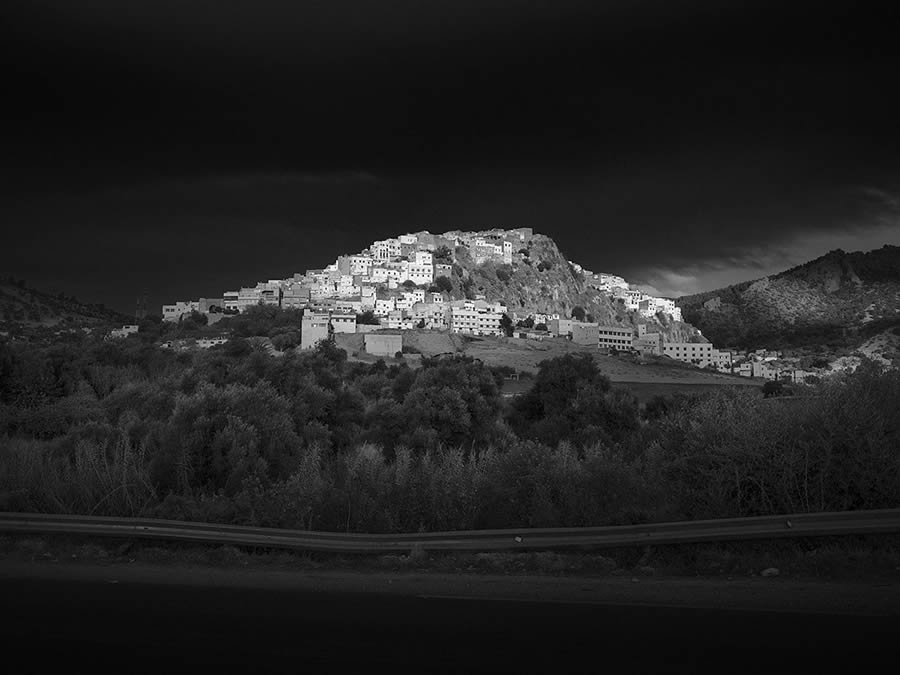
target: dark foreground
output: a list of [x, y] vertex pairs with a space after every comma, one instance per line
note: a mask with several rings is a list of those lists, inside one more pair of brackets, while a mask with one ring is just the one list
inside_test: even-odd
[[620, 672], [863, 672], [895, 661], [899, 623], [898, 617], [780, 611], [736, 610], [664, 606], [458, 598], [375, 592], [337, 592], [236, 583], [224, 585], [195, 577], [190, 585], [143, 578], [113, 569], [105, 576], [73, 576], [61, 568], [59, 574], [36, 576], [6, 571], [0, 578], [4, 630], [0, 639], [4, 661], [15, 672], [167, 673], [176, 672], [387, 672], [410, 673], [455, 672], [511, 673]]

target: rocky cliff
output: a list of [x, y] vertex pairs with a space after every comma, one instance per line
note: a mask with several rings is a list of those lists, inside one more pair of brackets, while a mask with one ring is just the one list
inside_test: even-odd
[[669, 341], [703, 340], [695, 328], [685, 323], [668, 321], [664, 319], [646, 319], [626, 310], [623, 304], [605, 294], [588, 287], [584, 275], [573, 266], [551, 238], [536, 233], [526, 245], [514, 252], [511, 265], [491, 261], [475, 265], [467, 248], [461, 245], [454, 250], [453, 282], [453, 299], [483, 295], [487, 301], [503, 301], [508, 307], [510, 313], [527, 314], [531, 312], [556, 313], [569, 318], [573, 308], [579, 306], [601, 324], [634, 326], [639, 323], [649, 324], [649, 332], [663, 332]]

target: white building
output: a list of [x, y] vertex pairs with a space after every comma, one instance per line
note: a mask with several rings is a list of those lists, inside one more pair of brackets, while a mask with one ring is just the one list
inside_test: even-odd
[[450, 278], [452, 273], [452, 265], [444, 263], [436, 263], [434, 266], [434, 274], [435, 278], [443, 276]]
[[386, 320], [383, 322], [386, 327], [392, 329], [411, 330], [415, 327], [415, 322], [411, 316], [407, 316], [405, 312], [401, 310], [395, 310], [388, 313]]
[[663, 347], [663, 351], [664, 355], [684, 362], [691, 363], [700, 367], [705, 367], [714, 362], [713, 355], [714, 346], [710, 343], [670, 343], [666, 342]]
[[434, 280], [434, 267], [432, 263], [422, 264], [408, 262], [405, 266], [403, 273], [403, 277], [398, 279], [398, 283], [409, 280], [418, 285], [429, 284]]
[[387, 316], [389, 312], [396, 310], [395, 298], [388, 298], [384, 299], [375, 299], [374, 314], [378, 316]]
[[[450, 307], [450, 328], [452, 332], [480, 335], [502, 335], [502, 330], [499, 325], [503, 313], [492, 311], [493, 307], [483, 301], [465, 301], [460, 305]], [[477, 302], [483, 303], [478, 307]]]
[[223, 293], [223, 308], [228, 311], [239, 311], [239, 291], [227, 291]]
[[162, 306], [162, 317], [164, 321], [175, 322], [179, 322], [184, 314], [189, 314], [194, 311], [199, 311], [199, 301], [177, 301], [176, 303]]
[[446, 306], [442, 303], [416, 303], [411, 310], [410, 315], [415, 325], [423, 321], [425, 329], [444, 329], [447, 325], [447, 313]]
[[215, 337], [205, 338], [200, 338], [196, 340], [196, 347], [203, 349], [208, 349], [214, 346], [225, 344], [228, 340], [228, 338], [223, 336], [219, 336]]
[[301, 342], [300, 349], [305, 350], [314, 348], [319, 342], [330, 338], [330, 315], [327, 313], [322, 313], [306, 311], [303, 316], [301, 324]]
[[598, 328], [598, 347], [608, 349], [615, 349], [619, 351], [632, 349], [633, 345], [633, 329], [630, 327], [626, 327], [614, 325], [600, 325]]
[[120, 328], [111, 330], [107, 337], [110, 339], [119, 339], [127, 337], [129, 335], [136, 334], [139, 329], [138, 325], [124, 325]]

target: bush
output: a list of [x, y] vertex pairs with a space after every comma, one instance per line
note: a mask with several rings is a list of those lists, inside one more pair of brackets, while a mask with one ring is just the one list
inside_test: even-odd
[[453, 289], [453, 285], [451, 280], [447, 277], [442, 275], [436, 278], [433, 285], [437, 290], [438, 292], [442, 292], [451, 293]]

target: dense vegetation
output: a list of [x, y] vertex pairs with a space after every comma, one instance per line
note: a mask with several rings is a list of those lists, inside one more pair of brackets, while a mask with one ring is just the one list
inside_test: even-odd
[[[327, 343], [310, 352], [272, 356], [255, 340], [239, 337], [211, 350], [179, 351], [160, 349], [150, 328], [133, 337], [108, 342], [81, 334], [45, 347], [22, 343], [0, 344], [0, 509], [107, 515], [136, 515], [329, 530], [383, 532], [526, 526], [575, 526], [839, 509], [897, 507], [900, 493], [900, 375], [869, 364], [857, 372], [811, 388], [808, 396], [788, 399], [764, 398], [744, 388], [638, 406], [631, 396], [611, 386], [590, 357], [569, 355], [543, 363], [530, 392], [511, 400], [501, 396], [504, 373], [464, 357], [427, 359], [416, 370], [401, 362], [348, 363], [346, 353]], [[276, 316], [265, 329], [277, 335], [291, 332]]]

